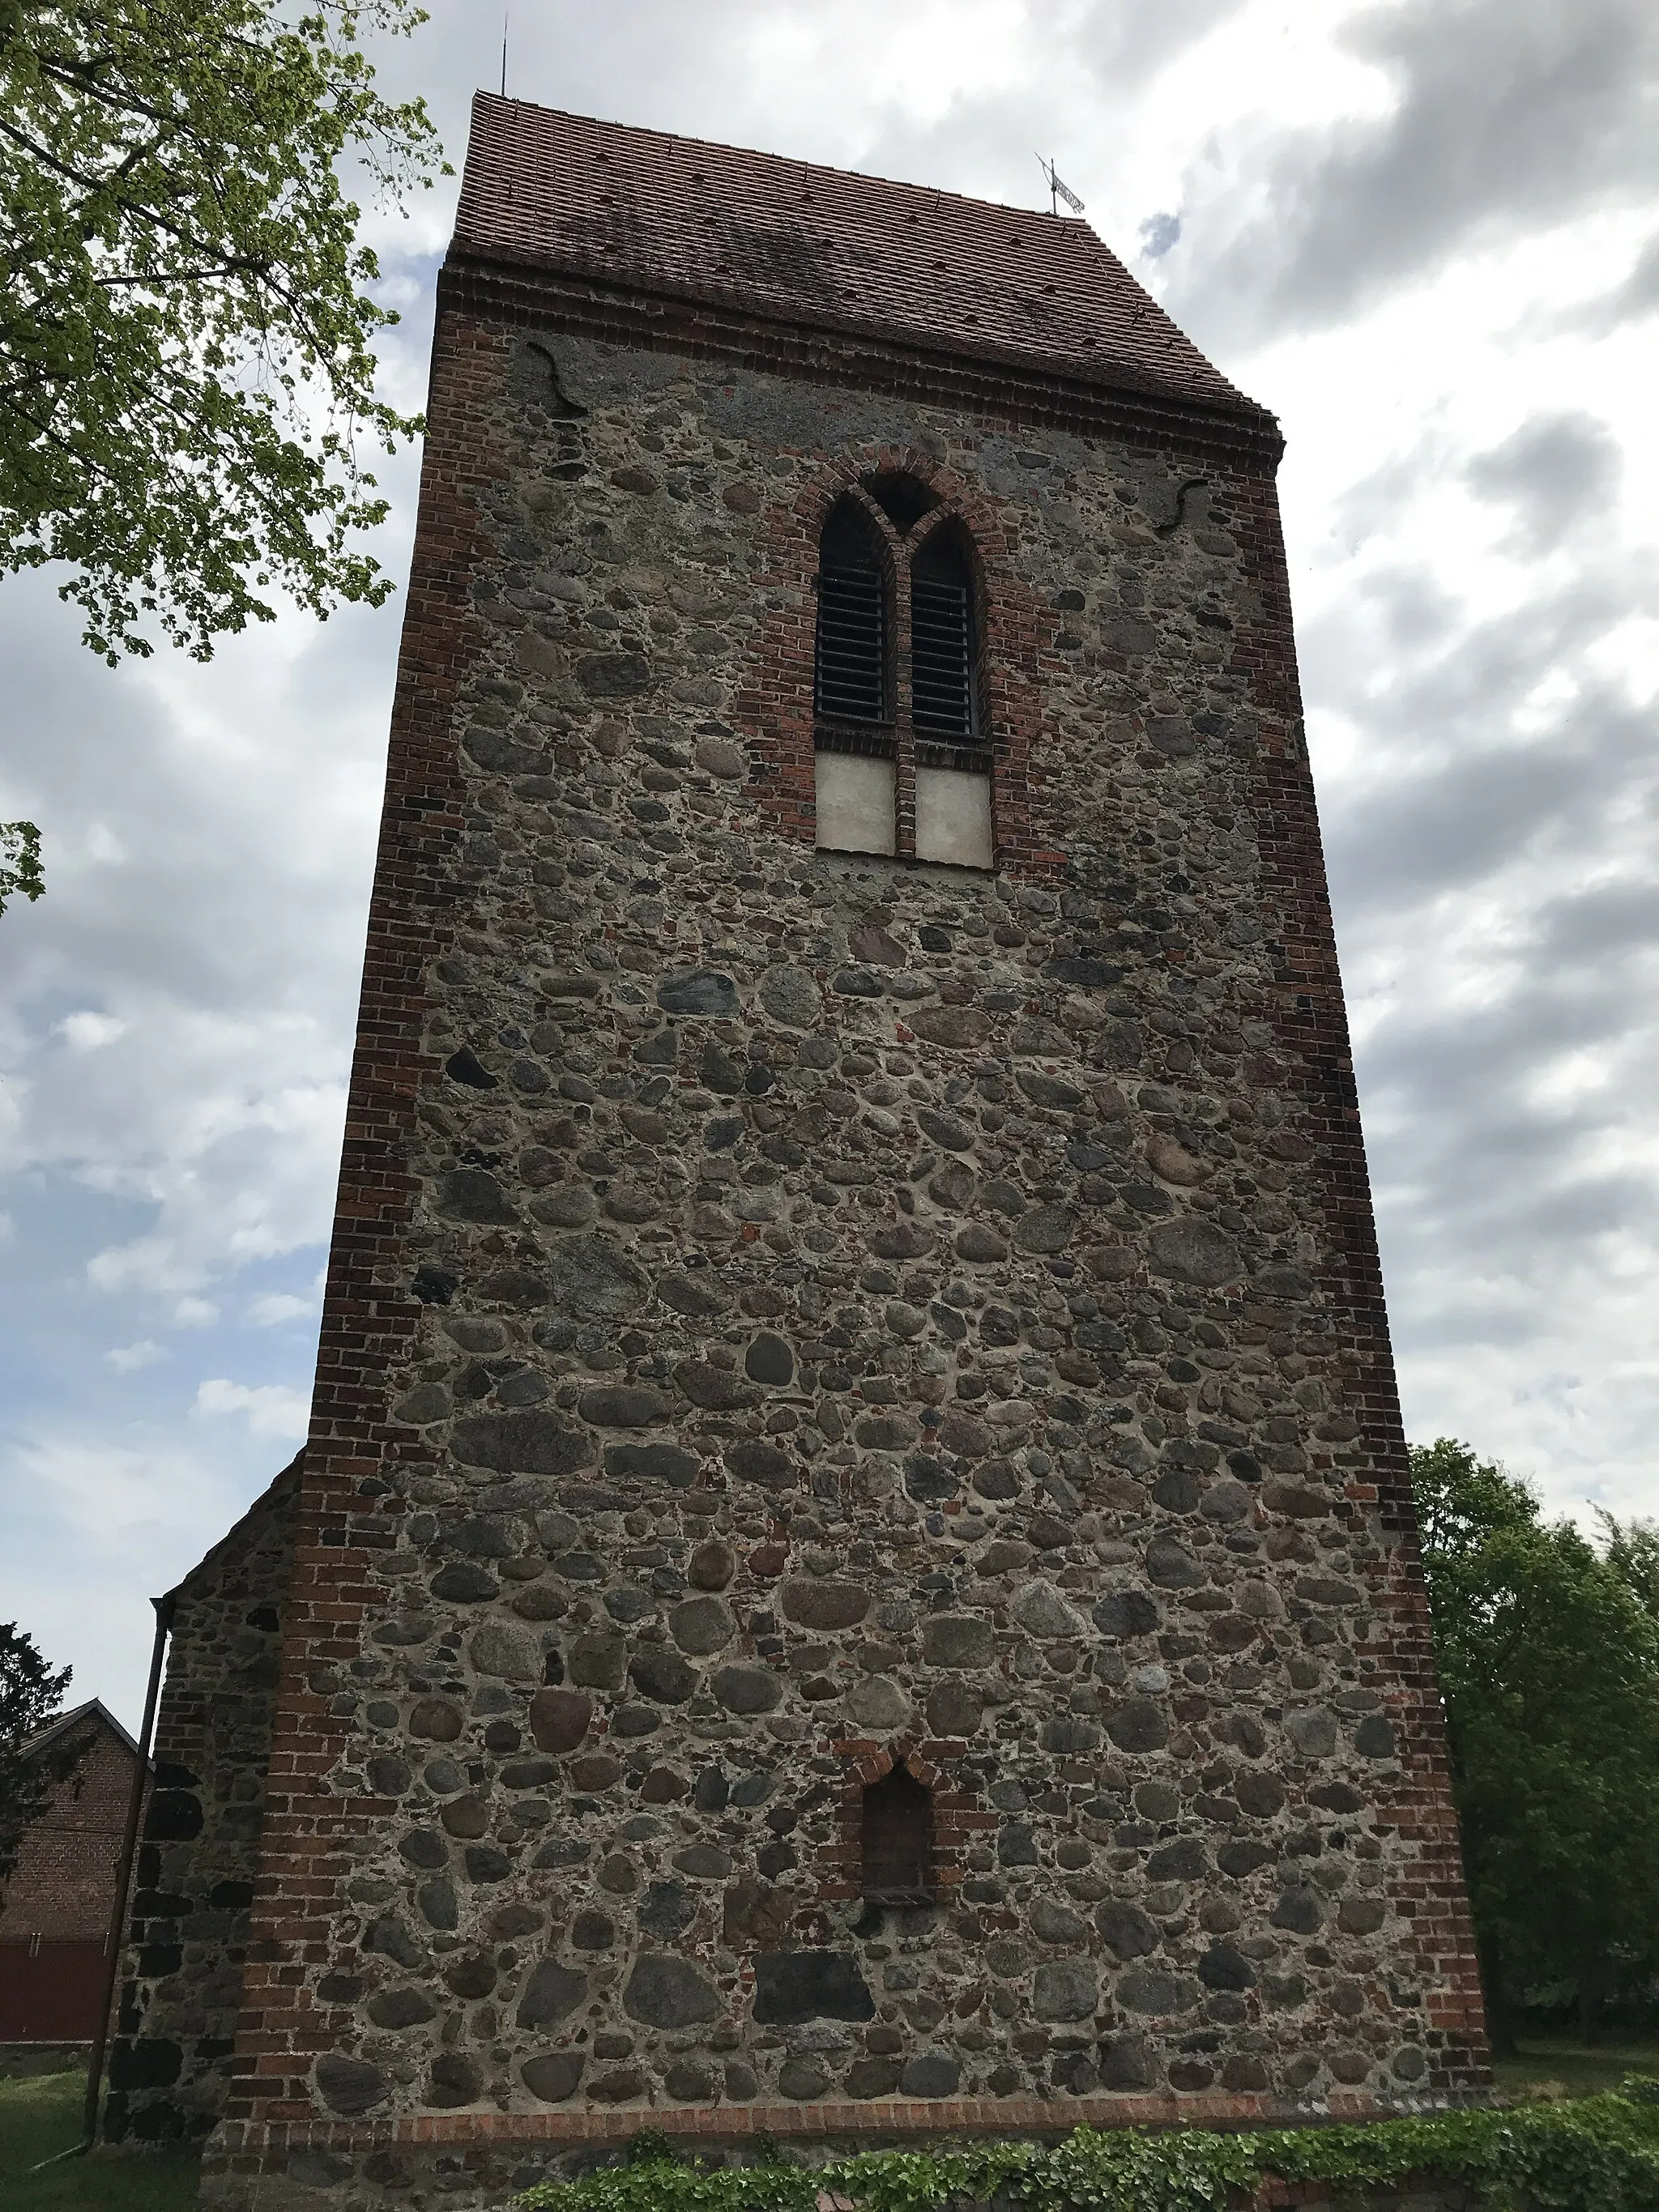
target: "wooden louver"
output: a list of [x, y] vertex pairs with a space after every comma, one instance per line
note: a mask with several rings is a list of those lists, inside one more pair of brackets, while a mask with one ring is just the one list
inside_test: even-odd
[[912, 579], [912, 674], [914, 726], [918, 732], [957, 744], [972, 741], [974, 729], [970, 599], [967, 585], [917, 574]]
[[830, 512], [821, 542], [815, 660], [816, 710], [820, 716], [857, 721], [883, 721], [888, 718], [886, 583], [868, 521], [851, 501], [842, 500]]

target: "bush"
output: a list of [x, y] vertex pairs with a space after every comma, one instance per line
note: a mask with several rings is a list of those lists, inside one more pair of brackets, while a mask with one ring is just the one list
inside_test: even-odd
[[852, 2198], [862, 2212], [926, 2212], [993, 2199], [1036, 2212], [1215, 2212], [1237, 2191], [1249, 2196], [1265, 2178], [1333, 2184], [1346, 2197], [1427, 2174], [1472, 2191], [1498, 2212], [1659, 2212], [1659, 2109], [1648, 2086], [1633, 2080], [1626, 2090], [1564, 2105], [1462, 2112], [1367, 2124], [1235, 2134], [1180, 2129], [1160, 2132], [1079, 2129], [1057, 2146], [999, 2142], [863, 2154], [814, 2168], [777, 2161], [718, 2169], [678, 2160], [653, 2130], [650, 2152], [574, 2182], [539, 2184], [515, 2200], [520, 2212], [814, 2212], [821, 2191]]

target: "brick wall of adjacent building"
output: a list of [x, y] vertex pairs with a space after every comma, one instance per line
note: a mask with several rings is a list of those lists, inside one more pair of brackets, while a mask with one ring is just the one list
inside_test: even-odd
[[88, 1746], [75, 1771], [54, 1790], [49, 1804], [24, 1837], [14, 1874], [0, 1899], [0, 1944], [36, 1941], [105, 1942], [113, 1908], [118, 1861], [131, 1799], [135, 1753], [112, 1729], [93, 1720], [82, 1730]]
[[241, 1996], [250, 1911], [258, 1880], [264, 1781], [273, 1739], [280, 1632], [292, 1552], [296, 1461], [174, 1593], [171, 1638], [153, 1747], [155, 1778], [137, 1851], [103, 2122], [107, 2140], [150, 2142], [201, 2138], [211, 2129], [222, 2106]]
[[[392, 2202], [434, 2156], [483, 2198], [534, 2163], [653, 2125], [867, 2139], [929, 2130], [1407, 2110], [1484, 2094], [1485, 2048], [1295, 666], [1271, 459], [1250, 439], [1010, 376], [963, 397], [935, 365], [817, 342], [810, 361], [728, 319], [457, 271], [444, 295], [355, 1071], [233, 2089], [209, 2158], [209, 2201], [252, 2205], [290, 2154]], [[817, 853], [811, 841], [811, 576], [819, 522], [848, 477], [902, 465], [972, 528], [987, 573], [1002, 853], [987, 876]], [[848, 1850], [850, 1780], [910, 1751], [941, 1790], [939, 1902], [910, 1915], [865, 1910]]]
[[114, 1726], [96, 1710], [67, 1729], [46, 1752], [82, 1755], [24, 1837], [15, 1872], [0, 1900], [0, 2045], [59, 2045], [88, 2041], [94, 2036], [105, 1998], [119, 1858], [131, 1799], [136, 1754]]

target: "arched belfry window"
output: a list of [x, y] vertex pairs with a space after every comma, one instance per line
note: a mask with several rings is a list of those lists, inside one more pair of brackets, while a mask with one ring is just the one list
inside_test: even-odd
[[914, 1903], [932, 1899], [936, 1887], [933, 1793], [901, 1763], [862, 1791], [860, 1836], [860, 1892], [866, 1901], [873, 1903]]
[[881, 548], [870, 520], [854, 501], [843, 499], [832, 509], [823, 531], [820, 548], [815, 673], [816, 708], [820, 719], [881, 724], [889, 719], [889, 638], [888, 587]]
[[981, 701], [984, 647], [977, 557], [968, 531], [926, 482], [900, 471], [874, 473], [831, 507], [821, 536], [815, 666], [817, 839], [822, 848], [987, 869], [994, 865], [991, 746]]

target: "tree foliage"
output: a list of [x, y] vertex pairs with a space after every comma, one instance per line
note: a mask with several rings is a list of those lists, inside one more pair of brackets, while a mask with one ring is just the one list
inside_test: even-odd
[[852, 2203], [869, 2212], [947, 2212], [965, 2203], [994, 2202], [1035, 2212], [1209, 2212], [1255, 2198], [1265, 2179], [1317, 2185], [1319, 2201], [1365, 2202], [1373, 2188], [1397, 2191], [1408, 2177], [1431, 2176], [1497, 2209], [1526, 2205], [1529, 2212], [1652, 2212], [1659, 2203], [1659, 2111], [1653, 2083], [1632, 2076], [1620, 2092], [1572, 2104], [1450, 2112], [1377, 2123], [1232, 2134], [1192, 2128], [1079, 2130], [1056, 2143], [972, 2139], [926, 2150], [897, 2149], [853, 2154], [822, 2166], [775, 2155], [756, 2164], [710, 2166], [681, 2159], [652, 2130], [639, 2154], [572, 2181], [537, 2183], [514, 2201], [514, 2212], [811, 2212], [827, 2203]]
[[368, 291], [379, 272], [339, 171], [353, 162], [379, 193], [429, 181], [438, 149], [424, 104], [385, 102], [356, 42], [365, 27], [404, 33], [424, 19], [406, 0], [323, 0], [302, 15], [273, 0], [0, 0], [0, 571], [68, 562], [64, 594], [83, 609], [86, 642], [109, 659], [150, 651], [153, 629], [206, 659], [217, 636], [272, 617], [278, 588], [321, 616], [337, 600], [382, 601], [392, 586], [355, 538], [385, 516], [362, 448], [391, 450], [421, 427], [375, 397], [374, 336], [396, 318]]
[[1496, 2040], [1507, 2045], [1523, 1992], [1552, 1984], [1572, 1988], [1585, 2033], [1593, 2036], [1606, 1998], [1659, 1972], [1659, 1536], [1650, 1528], [1611, 1525], [1608, 1548], [1600, 1553], [1567, 1521], [1546, 1522], [1528, 1487], [1444, 1438], [1411, 1452], [1435, 1643], [1477, 1940]]
[[72, 1771], [87, 1748], [84, 1738], [54, 1747], [55, 1755], [23, 1757], [23, 1745], [58, 1715], [72, 1672], [68, 1667], [54, 1674], [27, 1632], [14, 1624], [0, 1624], [0, 1885], [12, 1874], [24, 1833], [45, 1807], [54, 1789]]
[[38, 827], [29, 821], [0, 822], [0, 915], [3, 915], [9, 900], [20, 896], [32, 902], [40, 897], [44, 888]]

